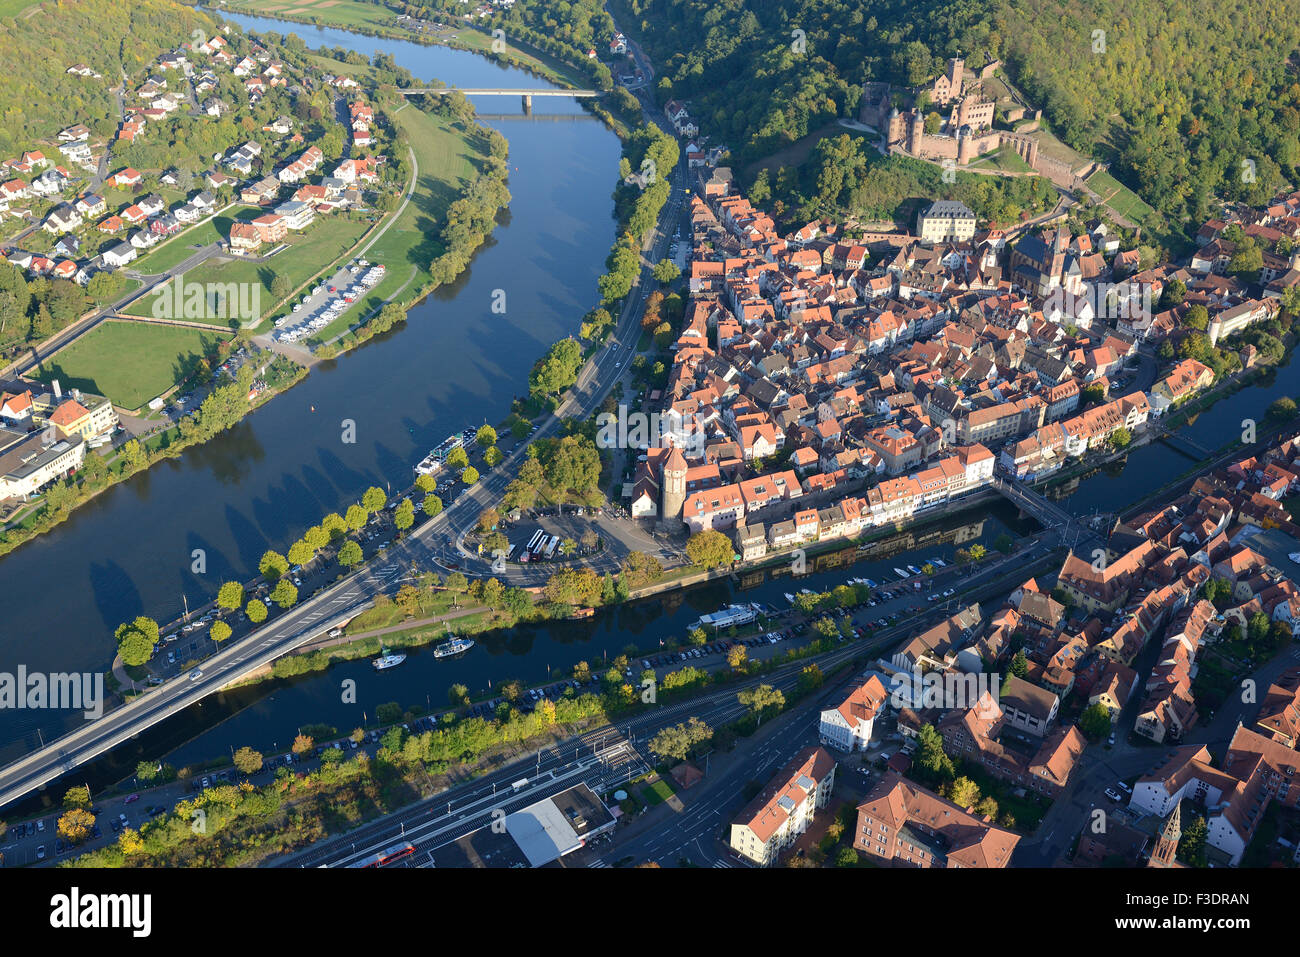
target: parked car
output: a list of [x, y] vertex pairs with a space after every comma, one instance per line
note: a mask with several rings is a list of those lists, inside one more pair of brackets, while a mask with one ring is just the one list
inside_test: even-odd
[[1122, 801], [1123, 799], [1120, 793], [1113, 788], [1108, 787], [1105, 791], [1106, 796], [1117, 803]]

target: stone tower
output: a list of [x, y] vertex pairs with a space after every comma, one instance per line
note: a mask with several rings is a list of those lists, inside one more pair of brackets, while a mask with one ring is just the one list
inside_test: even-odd
[[921, 152], [924, 133], [924, 118], [920, 111], [914, 110], [909, 113], [909, 131], [907, 145], [908, 152], [917, 155]]
[[954, 97], [961, 96], [964, 84], [964, 58], [958, 57], [953, 57], [948, 62], [948, 75], [950, 88]]
[[1172, 868], [1178, 866], [1175, 857], [1177, 846], [1181, 836], [1181, 828], [1180, 803], [1176, 804], [1173, 811], [1165, 822], [1158, 837], [1157, 844], [1148, 861], [1148, 867], [1155, 868]]
[[968, 165], [975, 157], [975, 142], [969, 127], [963, 126], [957, 130], [957, 157], [956, 162], [960, 165]]
[[666, 458], [662, 467], [661, 482], [662, 498], [660, 518], [664, 524], [671, 526], [682, 522], [682, 512], [686, 496], [686, 485], [687, 463], [680, 449], [674, 447]]

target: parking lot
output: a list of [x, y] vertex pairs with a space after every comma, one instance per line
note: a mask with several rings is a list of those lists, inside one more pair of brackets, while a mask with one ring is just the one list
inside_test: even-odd
[[364, 260], [356, 260], [342, 267], [331, 277], [306, 292], [303, 298], [293, 305], [290, 312], [276, 321], [275, 340], [283, 342], [297, 342], [331, 323], [354, 305], [356, 301], [383, 278], [385, 266], [373, 265]]

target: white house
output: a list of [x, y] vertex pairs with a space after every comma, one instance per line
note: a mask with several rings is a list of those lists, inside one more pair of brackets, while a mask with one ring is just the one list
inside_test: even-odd
[[844, 752], [850, 752], [867, 749], [871, 739], [875, 720], [884, 710], [887, 699], [886, 688], [879, 678], [874, 675], [857, 687], [839, 706], [821, 712], [819, 726], [819, 737], [823, 744]]

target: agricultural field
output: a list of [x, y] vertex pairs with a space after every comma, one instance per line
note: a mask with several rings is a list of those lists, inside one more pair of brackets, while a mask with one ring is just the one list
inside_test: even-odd
[[232, 0], [228, 4], [228, 9], [244, 13], [319, 19], [320, 21], [347, 26], [366, 26], [377, 27], [391, 25], [395, 17], [394, 13], [382, 5], [351, 0]]

